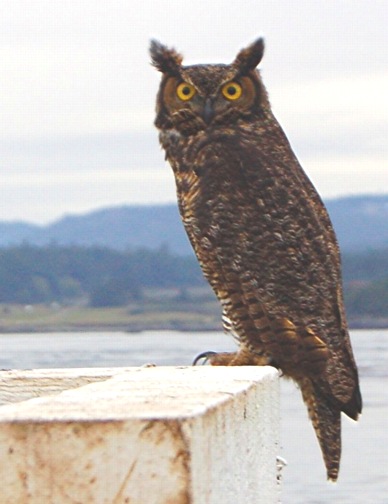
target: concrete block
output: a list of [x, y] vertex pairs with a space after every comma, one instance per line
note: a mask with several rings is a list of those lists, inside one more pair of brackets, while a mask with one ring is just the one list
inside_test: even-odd
[[[279, 396], [277, 371], [269, 367], [202, 367], [126, 368], [117, 373], [113, 370], [72, 370], [75, 381], [80, 377], [95, 382], [60, 392], [57, 386], [56, 395], [38, 397], [0, 407], [0, 504], [271, 504], [279, 503], [276, 462], [279, 449]], [[62, 371], [70, 381], [70, 370], [57, 370], [57, 382]]]

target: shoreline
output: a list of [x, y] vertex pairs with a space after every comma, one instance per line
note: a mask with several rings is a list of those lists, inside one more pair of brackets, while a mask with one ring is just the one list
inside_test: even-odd
[[[92, 324], [72, 325], [19, 325], [11, 327], [0, 327], [0, 338], [2, 334], [18, 334], [59, 333], [85, 333], [116, 332], [132, 334], [136, 334], [149, 331], [157, 331], [196, 332], [224, 332], [221, 323], [217, 324], [193, 324], [172, 323], [168, 324], [161, 324], [157, 325], [149, 324], [140, 325], [136, 324], [100, 324], [96, 325]], [[388, 323], [385, 319], [380, 321], [378, 320], [373, 324], [368, 321], [358, 321], [354, 324], [350, 324], [349, 330], [383, 330], [388, 329]]]
[[[145, 303], [141, 306], [132, 306], [93, 308], [85, 306], [10, 305], [4, 306], [0, 313], [0, 334], [19, 333], [32, 333], [105, 332], [113, 332], [136, 333], [147, 331], [213, 332], [223, 332], [220, 309], [218, 303], [205, 301], [201, 303], [186, 302], [182, 303], [173, 302], [163, 306], [156, 303]], [[362, 317], [348, 317], [350, 330], [359, 329], [388, 329], [388, 317], [380, 317], [364, 316]]]

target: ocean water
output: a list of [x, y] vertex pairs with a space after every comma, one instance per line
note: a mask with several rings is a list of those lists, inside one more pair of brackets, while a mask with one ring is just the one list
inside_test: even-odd
[[[359, 423], [343, 417], [343, 451], [339, 481], [335, 484], [326, 482], [325, 470], [316, 439], [299, 392], [292, 383], [282, 379], [281, 408], [282, 448], [280, 454], [288, 463], [283, 472], [282, 503], [288, 504], [388, 504], [388, 330], [356, 330], [351, 332], [352, 343], [359, 368], [364, 404], [364, 411]], [[150, 362], [160, 365], [190, 365], [193, 357], [205, 350], [231, 350], [235, 348], [233, 340], [221, 333], [200, 333], [160, 331], [134, 334], [108, 332], [104, 333], [0, 334], [0, 369], [21, 368], [90, 367], [135, 366]]]

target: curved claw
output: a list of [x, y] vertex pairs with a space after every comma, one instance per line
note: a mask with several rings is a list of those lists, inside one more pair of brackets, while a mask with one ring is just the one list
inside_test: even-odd
[[197, 355], [192, 364], [194, 366], [202, 359], [204, 359], [203, 363], [200, 365], [205, 365], [212, 356], [217, 355], [217, 352], [211, 351], [207, 351]]

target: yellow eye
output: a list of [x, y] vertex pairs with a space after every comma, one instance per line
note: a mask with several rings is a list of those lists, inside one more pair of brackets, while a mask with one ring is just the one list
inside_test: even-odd
[[176, 90], [177, 96], [183, 101], [187, 101], [191, 99], [194, 95], [196, 91], [194, 87], [190, 84], [185, 82], [181, 82], [183, 83], [179, 84]]
[[242, 88], [241, 85], [236, 82], [229, 82], [222, 87], [222, 93], [225, 98], [229, 100], [236, 100], [241, 97], [242, 92]]

